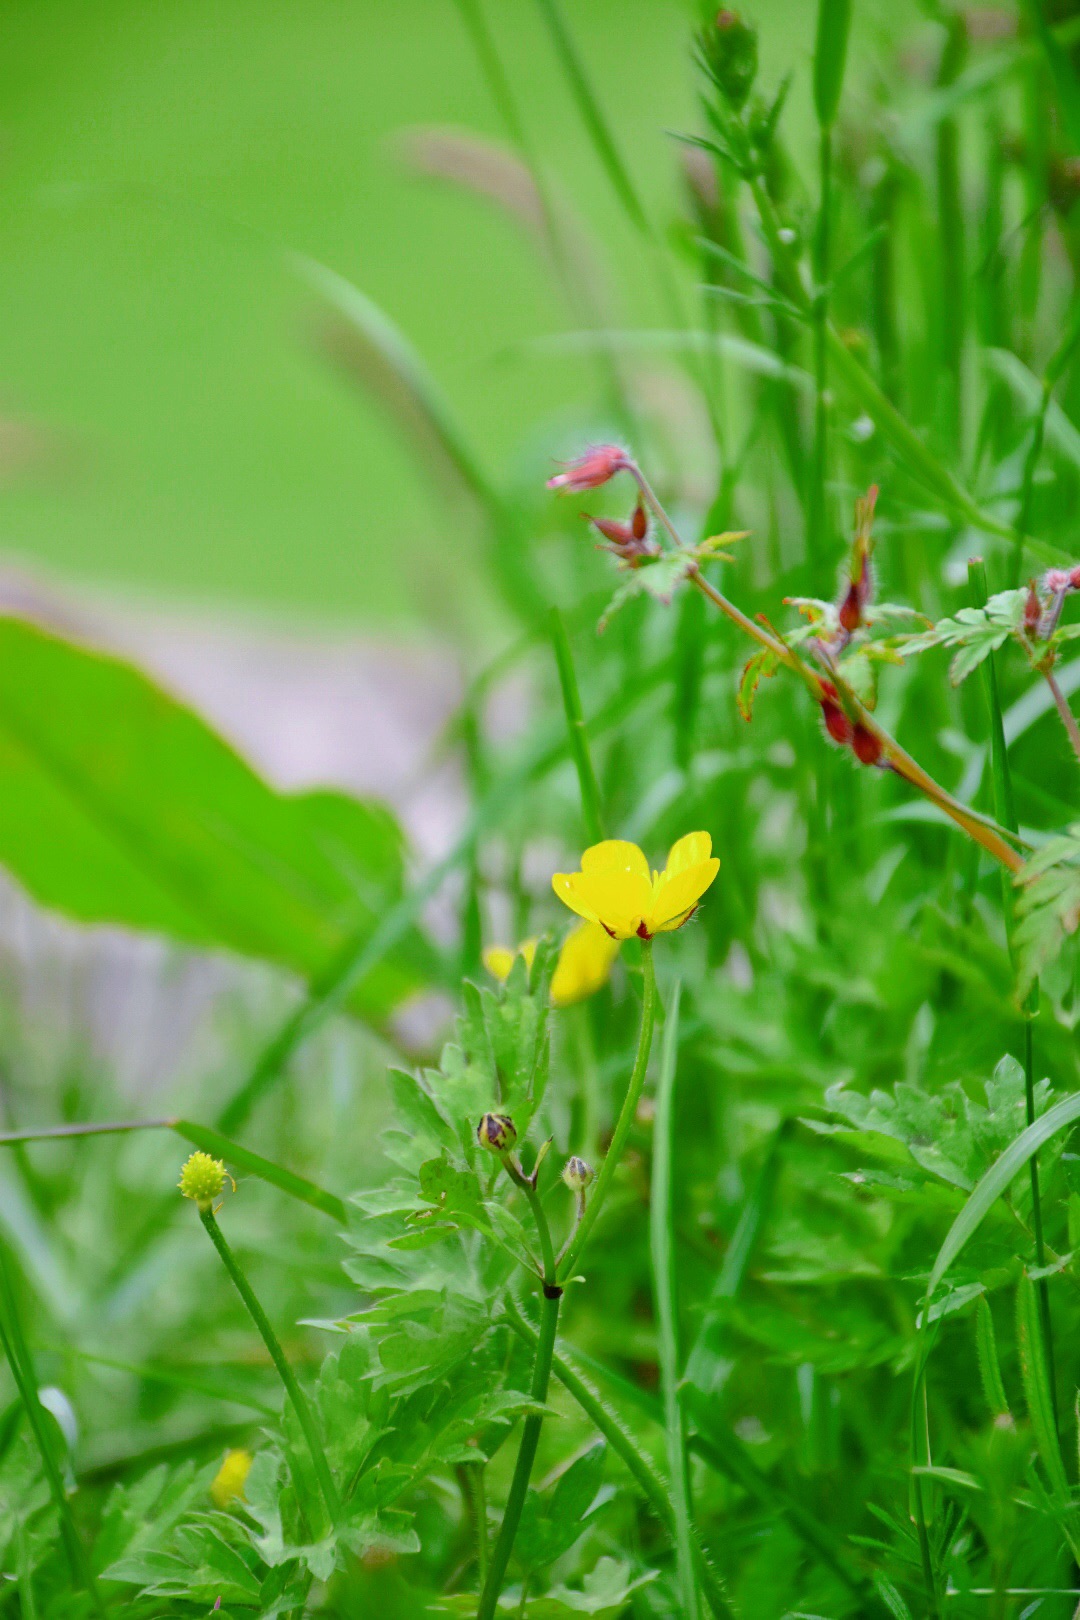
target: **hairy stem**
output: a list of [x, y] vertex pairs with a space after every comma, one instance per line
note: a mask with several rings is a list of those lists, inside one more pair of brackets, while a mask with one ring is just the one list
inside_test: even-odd
[[[513, 1476], [503, 1518], [477, 1608], [477, 1620], [493, 1620], [519, 1525], [539, 1441], [543, 1419], [539, 1413], [530, 1413], [525, 1419]], [[539, 1406], [546, 1402], [551, 1371], [561, 1295], [561, 1289], [545, 1283], [530, 1393], [532, 1398]]]
[[1080, 727], [1056, 678], [1050, 668], [1041, 671], [1049, 687], [1059, 714], [1069, 738], [1070, 743], [1076, 756], [1080, 761]]
[[606, 1198], [630, 1133], [646, 1077], [655, 1019], [656, 990], [651, 940], [643, 940], [641, 948], [644, 985], [642, 1015], [634, 1067], [608, 1152], [605, 1157], [581, 1221], [559, 1266], [559, 1279], [564, 1282], [571, 1275]]
[[224, 1236], [211, 1209], [200, 1209], [200, 1218], [265, 1345], [299, 1421], [331, 1522], [337, 1523], [342, 1515], [342, 1505], [315, 1424], [309, 1404], [300, 1388], [269, 1321]]

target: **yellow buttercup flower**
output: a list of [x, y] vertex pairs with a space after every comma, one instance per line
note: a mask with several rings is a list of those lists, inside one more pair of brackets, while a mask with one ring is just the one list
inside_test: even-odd
[[571, 931], [562, 945], [551, 983], [551, 1000], [556, 1007], [567, 1006], [592, 996], [608, 981], [619, 947], [619, 941], [611, 936], [596, 922], [584, 922]]
[[225, 1508], [233, 1501], [243, 1497], [245, 1484], [253, 1462], [252, 1454], [243, 1449], [234, 1449], [227, 1452], [219, 1470], [210, 1486], [210, 1494], [215, 1504], [220, 1508]]
[[483, 963], [488, 972], [501, 983], [505, 983], [509, 976], [517, 955], [523, 957], [527, 969], [531, 970], [539, 940], [534, 937], [525, 941], [513, 950], [501, 945], [490, 946], [485, 949], [482, 956]]
[[[553, 1006], [567, 1006], [591, 996], [607, 982], [620, 945], [596, 923], [585, 922], [572, 930], [562, 945], [552, 979], [550, 993]], [[518, 955], [523, 957], [527, 967], [531, 969], [538, 943], [537, 938], [529, 938], [514, 950], [501, 945], [488, 946], [483, 953], [484, 966], [500, 983], [506, 983]]]
[[649, 941], [657, 932], [673, 931], [688, 921], [718, 872], [720, 861], [712, 855], [711, 836], [703, 831], [686, 834], [672, 846], [664, 872], [651, 871], [639, 846], [622, 840], [608, 840], [588, 848], [582, 856], [581, 871], [572, 874], [556, 873], [552, 880], [554, 892], [570, 909], [588, 921], [600, 925], [614, 941], [636, 937]]

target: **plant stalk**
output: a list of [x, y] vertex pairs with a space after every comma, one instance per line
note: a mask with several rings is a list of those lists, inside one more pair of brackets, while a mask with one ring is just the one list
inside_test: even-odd
[[221, 1260], [256, 1327], [273, 1362], [302, 1429], [312, 1463], [330, 1519], [336, 1525], [342, 1518], [342, 1504], [321, 1443], [310, 1407], [295, 1377], [269, 1321], [224, 1236], [211, 1209], [199, 1209], [200, 1218]]
[[[540, 1436], [543, 1419], [540, 1413], [530, 1413], [525, 1419], [513, 1476], [500, 1530], [494, 1547], [477, 1609], [477, 1620], [493, 1620], [520, 1521]], [[536, 1403], [542, 1405], [547, 1399], [562, 1290], [552, 1283], [545, 1282], [530, 1393]]]
[[1076, 756], [1080, 761], [1080, 727], [1056, 678], [1050, 668], [1041, 671], [1049, 687], [1059, 714], [1069, 738], [1070, 743]]
[[656, 990], [651, 940], [642, 940], [641, 948], [644, 989], [641, 1023], [634, 1066], [609, 1149], [605, 1157], [581, 1221], [559, 1266], [558, 1280], [563, 1283], [570, 1277], [607, 1196], [632, 1127], [646, 1076], [655, 1020]]

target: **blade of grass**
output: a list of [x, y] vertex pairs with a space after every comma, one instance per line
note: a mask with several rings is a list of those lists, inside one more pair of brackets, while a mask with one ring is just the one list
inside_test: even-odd
[[[674, 1507], [667, 1487], [629, 1428], [575, 1367], [566, 1349], [556, 1348], [552, 1361], [552, 1372], [626, 1466], [661, 1522], [674, 1540], [676, 1524]], [[700, 1545], [694, 1541], [694, 1560], [697, 1577], [706, 1600], [714, 1616], [729, 1620], [733, 1612], [720, 1579]], [[513, 1330], [527, 1343], [535, 1348], [537, 1332], [509, 1299], [506, 1306], [506, 1320]]]
[[993, 1205], [1037, 1151], [1060, 1131], [1073, 1125], [1080, 1117], [1080, 1091], [1063, 1098], [1035, 1120], [1003, 1152], [975, 1186], [950, 1228], [939, 1250], [928, 1279], [927, 1298], [932, 1297], [950, 1267], [958, 1257]]
[[1025, 1272], [1020, 1279], [1017, 1292], [1017, 1343], [1026, 1404], [1039, 1455], [1046, 1470], [1054, 1496], [1060, 1506], [1068, 1506], [1070, 1493], [1059, 1442], [1054, 1394], [1047, 1373], [1048, 1359], [1042, 1339], [1041, 1303], [1032, 1280]]
[[692, 1552], [693, 1540], [685, 1427], [679, 1393], [678, 1307], [673, 1238], [674, 1098], [677, 1067], [681, 982], [675, 980], [666, 1021], [656, 1091], [650, 1203], [650, 1242], [654, 1303], [657, 1321], [658, 1345], [671, 1497], [675, 1518], [676, 1560], [682, 1611], [688, 1620], [698, 1620], [700, 1605]]
[[103, 1620], [106, 1611], [76, 1525], [43, 1415], [33, 1363], [25, 1337], [10, 1276], [6, 1245], [0, 1240], [0, 1342], [26, 1413], [58, 1517], [62, 1539], [76, 1585], [87, 1593], [94, 1611]]
[[600, 791], [592, 761], [572, 651], [564, 620], [558, 608], [553, 606], [550, 615], [550, 633], [558, 670], [570, 749], [578, 776], [585, 832], [590, 844], [599, 843], [604, 837]]
[[807, 555], [813, 589], [823, 588], [822, 570], [831, 550], [826, 497], [828, 442], [828, 357], [829, 285], [831, 273], [831, 225], [833, 209], [832, 138], [842, 90], [851, 17], [851, 0], [819, 0], [813, 68], [814, 100], [819, 136], [819, 207], [813, 246], [815, 288], [813, 306], [815, 385], [814, 435], [807, 517]]
[[[997, 678], [995, 656], [992, 652], [982, 663], [983, 681], [989, 711], [993, 796], [996, 819], [1013, 833], [1017, 832], [1018, 826]], [[1024, 1002], [1025, 1023], [1023, 1029], [1026, 1121], [1029, 1128], [1035, 1121], [1033, 1022], [1038, 1013], [1039, 985], [1035, 980]], [[1032, 1154], [1029, 1164], [1036, 1261], [1040, 1269], [1046, 1265], [1042, 1210], [1037, 1156]], [[1047, 1278], [1042, 1277], [1038, 1285], [1043, 1344], [1047, 1358], [1047, 1372], [1051, 1391], [1056, 1391], [1055, 1362]], [[1009, 874], [1001, 870], [1002, 903], [1010, 957], [1015, 968], [1015, 925], [1014, 888]], [[981, 558], [969, 559], [969, 577], [972, 605], [981, 608], [989, 598], [985, 568]], [[1057, 1412], [1056, 1393], [1053, 1406]]]
[[347, 1218], [346, 1209], [343, 1201], [305, 1178], [231, 1140], [212, 1128], [177, 1117], [144, 1121], [96, 1122], [0, 1132], [0, 1147], [35, 1141], [60, 1140], [99, 1135], [118, 1134], [147, 1129], [169, 1129], [185, 1140], [241, 1170], [256, 1176], [345, 1225]]

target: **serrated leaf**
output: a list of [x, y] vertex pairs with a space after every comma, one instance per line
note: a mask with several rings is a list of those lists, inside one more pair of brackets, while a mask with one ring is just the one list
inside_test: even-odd
[[938, 646], [958, 649], [950, 665], [950, 681], [957, 686], [993, 652], [1019, 631], [1022, 626], [1026, 591], [1012, 590], [993, 595], [982, 608], [964, 607], [954, 617], [942, 619], [931, 629], [907, 640], [902, 649], [904, 657]]
[[752, 718], [754, 700], [758, 686], [763, 678], [770, 678], [774, 676], [779, 665], [778, 657], [767, 647], [753, 654], [742, 671], [737, 690], [736, 699], [739, 712], [744, 720], [749, 722]]

